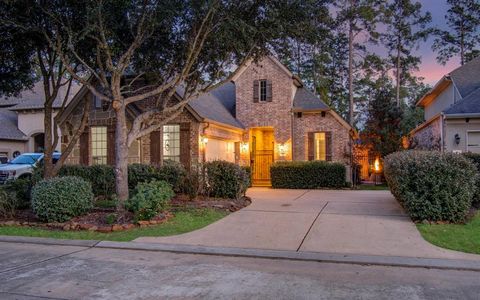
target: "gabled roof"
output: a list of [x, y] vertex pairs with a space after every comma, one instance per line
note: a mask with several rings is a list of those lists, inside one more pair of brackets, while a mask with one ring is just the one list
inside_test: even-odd
[[235, 84], [228, 82], [205, 94], [204, 94], [197, 98], [190, 101], [189, 105], [201, 118], [243, 129], [244, 127], [235, 117]]
[[450, 107], [444, 111], [445, 115], [449, 116], [462, 115], [462, 116], [469, 115], [473, 115], [477, 114], [480, 115], [480, 87], [473, 91], [469, 95]]
[[331, 108], [326, 104], [318, 97], [311, 92], [307, 88], [301, 87], [297, 88], [293, 101], [293, 111], [327, 111]]
[[27, 136], [23, 132], [18, 129], [17, 124], [18, 118], [16, 113], [9, 110], [5, 108], [0, 108], [0, 139], [5, 140], [15, 140], [24, 141], [28, 140]]
[[463, 98], [467, 96], [474, 91], [480, 87], [480, 57], [477, 57], [460, 67], [456, 69], [449, 73], [449, 74], [453, 81], [460, 94]]
[[[9, 107], [9, 109], [17, 111], [22, 110], [32, 110], [43, 109], [45, 100], [44, 95], [43, 86], [43, 82], [39, 81], [30, 89], [22, 91], [18, 97], [8, 97], [0, 99], [0, 107]], [[61, 106], [67, 91], [67, 86], [62, 86], [59, 90], [57, 97], [54, 101], [53, 108], [60, 108]], [[72, 82], [72, 84], [69, 96], [70, 101], [80, 88], [81, 87], [77, 84]]]

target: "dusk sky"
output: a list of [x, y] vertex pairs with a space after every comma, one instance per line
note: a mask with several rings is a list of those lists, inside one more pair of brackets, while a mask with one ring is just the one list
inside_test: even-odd
[[[432, 52], [431, 46], [433, 42], [433, 38], [431, 38], [424, 43], [422, 42], [416, 54], [422, 57], [422, 61], [419, 70], [416, 74], [418, 76], [425, 77], [425, 83], [432, 85], [436, 83], [443, 75], [458, 67], [459, 65], [459, 59], [455, 58], [452, 59], [444, 66], [436, 62], [436, 53]], [[429, 11], [432, 15], [432, 25], [446, 29], [447, 27], [445, 15], [447, 13], [448, 7], [446, 0], [419, 0], [422, 4], [424, 10]]]

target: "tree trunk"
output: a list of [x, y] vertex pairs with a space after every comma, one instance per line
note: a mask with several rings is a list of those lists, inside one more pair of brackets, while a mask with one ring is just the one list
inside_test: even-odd
[[348, 67], [349, 95], [349, 122], [352, 127], [354, 124], [354, 113], [353, 108], [354, 110], [353, 88], [353, 38], [354, 40], [353, 25], [351, 20], [349, 23], [349, 58]]
[[121, 100], [114, 100], [118, 107], [115, 108], [116, 117], [115, 136], [115, 169], [114, 167], [115, 174], [116, 192], [119, 202], [117, 208], [118, 212], [124, 210], [124, 202], [129, 198], [128, 181], [128, 156], [127, 133], [127, 126], [125, 110], [125, 103]]
[[44, 110], [44, 157], [43, 161], [44, 167], [44, 171], [43, 178], [46, 179], [52, 178], [55, 175], [53, 171], [53, 163], [52, 158], [54, 150], [52, 144], [52, 117], [53, 111], [51, 101], [47, 100]]
[[397, 107], [400, 107], [400, 70], [401, 66], [400, 57], [400, 46], [397, 46], [396, 68], [396, 99]]
[[464, 38], [465, 34], [464, 30], [463, 23], [462, 23], [460, 31], [460, 53], [461, 65], [463, 66], [465, 62], [465, 55], [464, 50], [465, 52], [464, 42]]

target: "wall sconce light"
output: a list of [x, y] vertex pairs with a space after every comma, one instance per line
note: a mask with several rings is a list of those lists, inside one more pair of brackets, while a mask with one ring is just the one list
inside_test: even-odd
[[245, 153], [248, 152], [248, 144], [247, 142], [243, 142], [240, 144], [240, 148], [241, 152]]
[[205, 146], [208, 142], [208, 138], [206, 137], [202, 137], [201, 141]]
[[454, 138], [456, 146], [457, 144], [458, 146], [460, 142], [460, 138], [461, 139], [459, 134], [457, 134], [459, 133], [455, 134]]
[[281, 144], [279, 144], [279, 155], [283, 157], [284, 156], [286, 156], [287, 150], [287, 146], [283, 143]]

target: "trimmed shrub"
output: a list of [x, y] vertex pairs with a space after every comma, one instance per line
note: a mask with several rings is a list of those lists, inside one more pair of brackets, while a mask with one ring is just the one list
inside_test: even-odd
[[31, 179], [27, 178], [20, 178], [15, 180], [9, 181], [4, 187], [5, 191], [9, 193], [14, 195], [16, 199], [15, 202], [15, 209], [22, 209], [30, 207], [31, 193], [32, 187], [32, 183]]
[[93, 198], [92, 188], [90, 183], [78, 177], [67, 176], [65, 177], [58, 177], [46, 180], [43, 180], [36, 184], [32, 191], [32, 206], [33, 210], [39, 219], [48, 222], [64, 222], [69, 220], [73, 217], [84, 214], [92, 208]]
[[157, 180], [162, 180], [168, 182], [172, 186], [175, 191], [180, 191], [184, 176], [186, 175], [186, 171], [184, 167], [181, 163], [175, 161], [169, 160], [165, 160], [160, 168], [159, 168]]
[[206, 184], [209, 196], [224, 198], [237, 199], [244, 195], [250, 183], [249, 177], [245, 169], [233, 163], [219, 160], [220, 161], [212, 161], [204, 164], [206, 177]]
[[149, 182], [153, 180], [157, 180], [159, 176], [159, 169], [153, 165], [141, 164], [133, 164], [128, 166], [128, 181], [129, 189], [133, 189], [140, 183]]
[[191, 167], [186, 173], [183, 177], [181, 187], [179, 191], [189, 196], [189, 199], [192, 200], [198, 197], [198, 195], [204, 192], [205, 188], [205, 172], [203, 164], [199, 164]]
[[272, 188], [308, 189], [327, 188], [340, 188], [346, 186], [346, 168], [342, 163], [319, 161], [286, 161], [282, 162], [277, 162], [272, 165], [270, 169], [271, 173]]
[[169, 202], [174, 195], [171, 185], [164, 181], [152, 181], [148, 183], [141, 183], [134, 189], [133, 196], [128, 199], [125, 203], [125, 208], [135, 214], [135, 220], [149, 220], [157, 215], [158, 213], [167, 209]]
[[393, 153], [384, 159], [384, 174], [391, 191], [395, 197], [404, 207], [412, 219], [417, 220], [440, 221], [460, 222], [465, 220], [472, 203], [472, 199], [476, 190], [477, 172], [473, 164], [461, 155], [449, 153], [442, 153], [434, 151], [417, 151], [413, 150]]
[[82, 178], [87, 181], [91, 183], [92, 189], [95, 196], [100, 196], [109, 197], [115, 193], [115, 179], [113, 167], [108, 165], [95, 165], [91, 166], [73, 165], [63, 165], [59, 172], [59, 176], [74, 176]]
[[476, 185], [476, 192], [473, 198], [473, 206], [478, 207], [480, 207], [480, 154], [476, 153], [468, 152], [463, 154], [465, 155], [464, 156], [472, 162], [475, 166], [479, 175], [477, 178]]
[[9, 189], [2, 187], [0, 187], [0, 217], [7, 218], [14, 216], [18, 205], [16, 193], [9, 190]]

